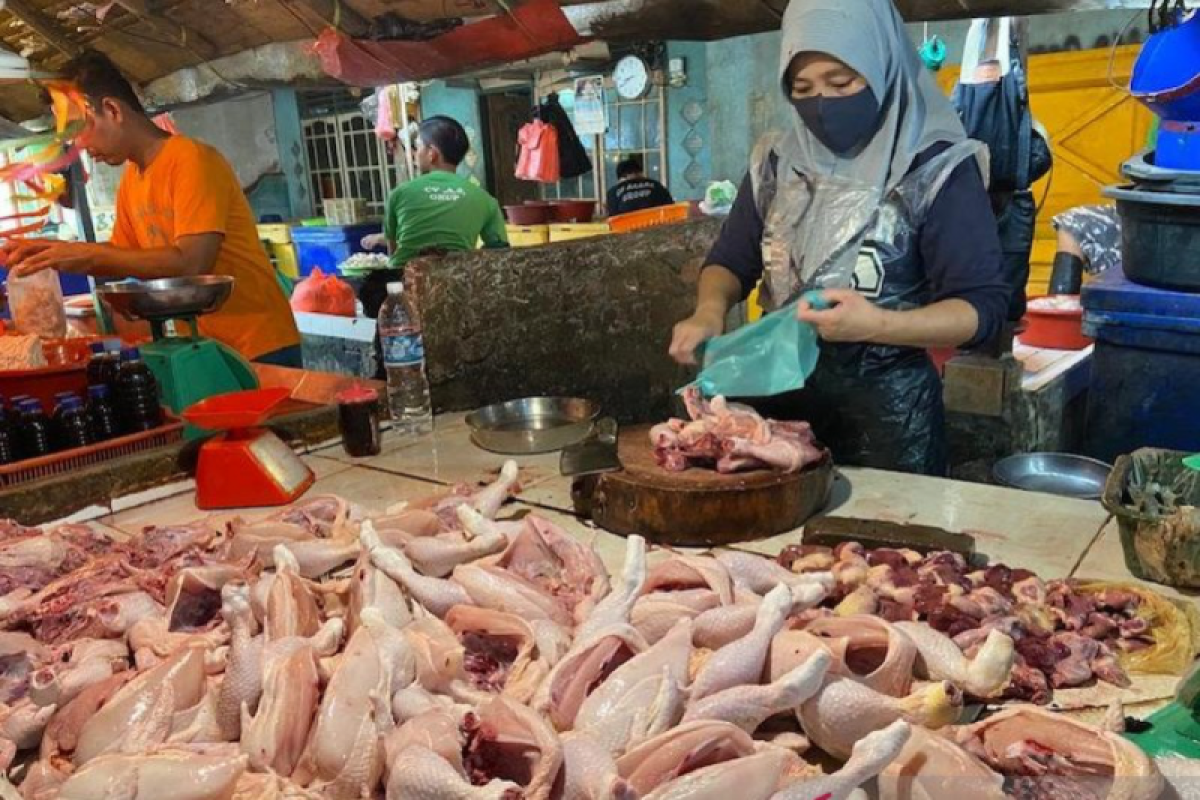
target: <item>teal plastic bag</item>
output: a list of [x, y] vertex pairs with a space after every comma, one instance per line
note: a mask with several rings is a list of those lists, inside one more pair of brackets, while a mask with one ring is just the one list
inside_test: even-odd
[[[818, 339], [814, 327], [795, 318], [798, 301], [773, 312], [758, 321], [728, 334], [711, 339], [702, 346], [703, 366], [695, 383], [707, 398], [719, 395], [742, 398], [773, 396], [802, 388], [816, 366], [819, 355]], [[810, 296], [815, 307], [821, 301]]]

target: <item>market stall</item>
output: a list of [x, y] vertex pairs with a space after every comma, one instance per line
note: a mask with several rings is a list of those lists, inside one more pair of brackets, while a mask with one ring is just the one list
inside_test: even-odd
[[[761, 783], [753, 797], [820, 788], [839, 796], [878, 773], [880, 797], [908, 797], [938, 781], [975, 779], [989, 793], [1002, 784], [1080, 777], [1064, 766], [1087, 740], [1102, 784], [1137, 787], [1125, 796], [1155, 798], [1164, 783], [1158, 766], [1108, 729], [1167, 702], [1190, 655], [1189, 616], [1171, 591], [1135, 580], [1114, 548], [1118, 530], [1098, 503], [870, 470], [842, 468], [824, 514], [838, 520], [882, 520], [970, 533], [979, 561], [894, 548], [807, 547], [799, 530], [714, 551], [660, 546], [607, 533], [580, 517], [556, 453], [510, 459], [478, 449], [462, 415], [439, 417], [434, 434], [415, 440], [386, 437], [379, 457], [350, 459], [339, 442], [307, 449], [303, 458], [317, 480], [294, 507], [242, 509], [210, 516], [197, 507], [194, 483], [182, 482], [121, 500], [69, 526], [6, 527], [4, 549], [25, 556], [19, 573], [7, 567], [8, 691], [3, 721], [16, 780], [65, 797], [89, 797], [119, 777], [150, 796], [165, 784], [196, 797], [248, 796], [353, 796], [387, 787], [388, 797], [453, 797], [480, 787], [548, 798], [555, 781], [594, 781], [647, 793], [675, 781], [743, 781], [743, 767]], [[961, 585], [965, 624], [950, 625], [911, 606], [904, 622], [893, 601], [911, 570], [918, 592]], [[1005, 605], [1020, 620], [1048, 614], [1052, 636], [1015, 641], [999, 627], [977, 627], [970, 602]], [[1013, 760], [995, 751], [1008, 719], [1022, 723], [1015, 738], [1065, 761]], [[1080, 652], [1071, 621], [1124, 628]], [[943, 648], [952, 636], [980, 641], [952, 659]], [[952, 761], [911, 770], [900, 765], [946, 751]], [[1032, 660], [1066, 641], [1076, 646], [1039, 663]], [[979, 707], [1008, 710], [972, 724]], [[55, 547], [33, 554], [28, 543], [45, 540]], [[1128, 659], [1150, 648], [1158, 662]], [[520, 762], [502, 756], [522, 741]]]

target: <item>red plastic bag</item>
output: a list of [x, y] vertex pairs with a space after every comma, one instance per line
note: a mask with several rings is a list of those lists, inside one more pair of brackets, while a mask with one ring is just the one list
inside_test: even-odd
[[354, 291], [347, 283], [332, 275], [325, 275], [319, 268], [315, 268], [309, 276], [295, 286], [290, 302], [294, 311], [352, 317], [356, 317], [356, 299]]
[[520, 150], [515, 176], [519, 179], [549, 183], [557, 182], [561, 178], [557, 130], [551, 124], [536, 120], [522, 127], [518, 135]]

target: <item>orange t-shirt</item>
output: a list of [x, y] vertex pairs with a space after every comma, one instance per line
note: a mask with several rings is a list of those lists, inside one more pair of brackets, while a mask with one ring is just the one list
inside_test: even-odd
[[217, 150], [196, 140], [177, 135], [170, 138], [144, 172], [132, 163], [127, 165], [118, 189], [115, 226], [111, 242], [117, 247], [145, 249], [174, 246], [180, 237], [217, 232], [224, 236], [212, 273], [231, 276], [235, 281], [232, 294], [221, 310], [200, 318], [200, 332], [237, 350], [245, 358], [252, 359], [301, 342], [294, 317], [258, 235], [253, 214], [229, 163]]

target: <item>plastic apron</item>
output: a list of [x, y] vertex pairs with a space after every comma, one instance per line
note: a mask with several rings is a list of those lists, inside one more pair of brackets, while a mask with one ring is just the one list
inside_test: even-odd
[[[774, 158], [756, 156], [752, 171], [756, 202], [764, 223], [764, 274], [762, 296], [771, 309], [787, 304], [808, 288], [854, 288], [885, 309], [906, 310], [928, 305], [932, 294], [919, 251], [919, 234], [930, 206], [953, 171], [966, 160], [981, 156], [982, 146], [970, 141], [955, 145], [911, 173], [880, 202], [876, 189], [802, 179], [783, 182], [776, 180]], [[763, 413], [778, 418], [807, 420], [840, 463], [933, 475], [946, 474], [947, 460], [941, 379], [924, 349], [874, 344], [821, 342], [818, 366], [802, 391], [752, 403]], [[797, 214], [810, 207], [821, 192], [830, 223], [801, 241], [795, 234]], [[804, 251], [833, 253], [823, 264], [804, 264]], [[811, 250], [839, 241], [857, 256], [848, 258], [834, 250]]]

